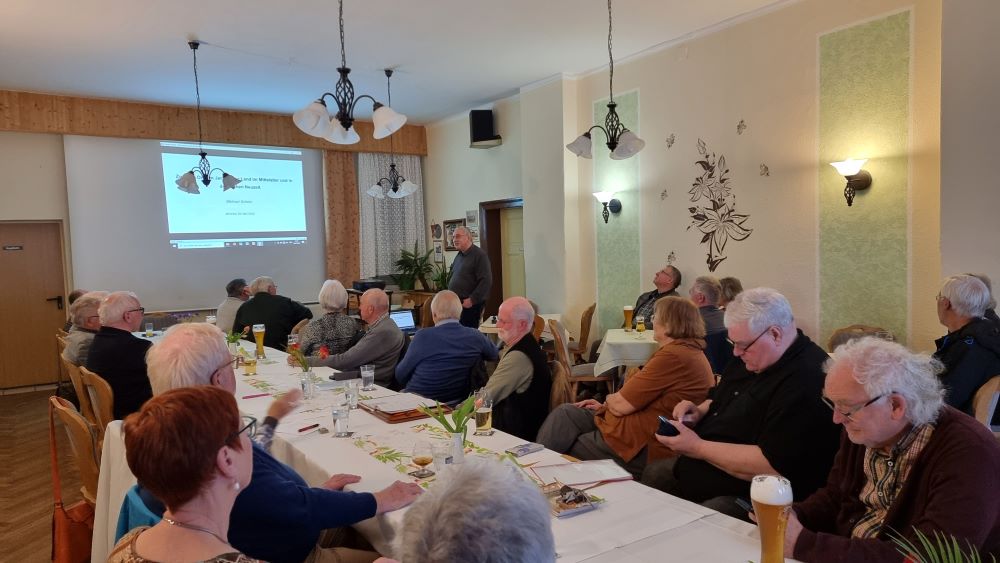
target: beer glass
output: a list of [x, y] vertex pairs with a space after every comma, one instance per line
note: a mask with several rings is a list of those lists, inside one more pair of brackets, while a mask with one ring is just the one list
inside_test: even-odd
[[145, 335], [148, 339], [154, 335], [154, 324], [152, 323], [146, 323], [145, 326]]
[[255, 357], [252, 358], [248, 357], [243, 360], [244, 369], [247, 376], [256, 375], [257, 361]]
[[262, 359], [266, 358], [264, 351], [265, 324], [253, 324], [252, 330], [256, 344], [255, 358]]
[[793, 499], [792, 487], [789, 481], [783, 477], [775, 475], [760, 475], [753, 477], [750, 494], [760, 534], [761, 544], [761, 556], [760, 563], [784, 563], [783, 551], [788, 512]]
[[646, 328], [645, 319], [642, 315], [636, 317], [636, 330], [640, 335], [645, 332]]
[[477, 405], [477, 409], [475, 414], [476, 422], [476, 430], [473, 434], [479, 436], [489, 436], [494, 434], [492, 427], [492, 412], [493, 400], [484, 394], [484, 396], [476, 401]]
[[630, 305], [627, 305], [623, 307], [625, 330], [627, 332], [631, 332], [632, 328], [632, 323], [633, 311], [634, 307]]

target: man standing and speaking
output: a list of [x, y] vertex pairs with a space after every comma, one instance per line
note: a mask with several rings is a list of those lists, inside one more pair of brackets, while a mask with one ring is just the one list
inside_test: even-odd
[[473, 328], [478, 328], [480, 321], [483, 307], [491, 288], [492, 280], [491, 266], [487, 254], [480, 248], [473, 244], [471, 234], [468, 228], [463, 225], [455, 229], [453, 236], [453, 243], [459, 252], [453, 263], [453, 270], [448, 289], [456, 293], [462, 301], [463, 308], [460, 319], [460, 324]]

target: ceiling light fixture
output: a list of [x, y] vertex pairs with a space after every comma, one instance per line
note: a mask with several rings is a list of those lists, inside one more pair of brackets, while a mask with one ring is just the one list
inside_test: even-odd
[[[361, 139], [353, 127], [355, 107], [362, 98], [369, 98], [373, 104], [374, 139], [385, 138], [398, 130], [405, 124], [407, 117], [382, 104], [367, 94], [355, 97], [354, 87], [349, 78], [350, 69], [346, 64], [343, 7], [343, 0], [339, 0], [339, 25], [341, 52], [341, 66], [336, 69], [341, 76], [336, 83], [334, 93], [326, 92], [320, 98], [293, 114], [293, 121], [298, 128], [305, 133], [317, 137], [321, 137], [335, 144], [355, 144]], [[337, 105], [337, 112], [335, 118], [331, 119], [324, 99], [329, 95]]]
[[[417, 185], [407, 180], [398, 173], [394, 160], [393, 140], [390, 136], [390, 159], [389, 172], [387, 176], [379, 179], [376, 183], [367, 190], [367, 194], [378, 199], [383, 199], [387, 197], [396, 199], [405, 197], [413, 193], [418, 189]], [[393, 73], [392, 69], [388, 68], [384, 70], [387, 80], [387, 101], [391, 106], [391, 87], [390, 80]]]
[[[201, 43], [196, 40], [188, 41], [193, 57], [193, 65], [196, 93], [196, 108], [198, 128], [198, 138], [200, 159], [198, 166], [183, 174], [176, 181], [178, 188], [186, 193], [199, 194], [198, 179], [206, 187], [210, 186], [212, 173], [218, 171], [222, 173], [223, 192], [233, 188], [242, 181], [219, 168], [213, 169], [202, 146], [203, 141], [200, 93], [197, 64], [197, 50]], [[196, 178], [196, 171], [199, 177]]]
[[609, 101], [607, 105], [608, 111], [604, 126], [595, 125], [565, 147], [575, 155], [588, 159], [592, 158], [592, 144], [591, 131], [598, 129], [603, 131], [607, 139], [607, 146], [611, 152], [610, 158], [616, 160], [623, 160], [633, 156], [643, 149], [645, 142], [622, 125], [616, 111], [616, 104], [613, 98], [613, 75], [614, 69], [612, 51], [612, 19], [611, 0], [608, 0], [608, 17], [609, 21], [608, 42], [609, 68]]

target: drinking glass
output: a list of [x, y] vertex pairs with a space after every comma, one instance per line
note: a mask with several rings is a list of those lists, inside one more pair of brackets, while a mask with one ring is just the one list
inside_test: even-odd
[[760, 534], [761, 544], [761, 563], [784, 563], [783, 551], [788, 513], [793, 499], [792, 487], [789, 481], [783, 477], [775, 475], [757, 475], [752, 479], [750, 494]]
[[362, 385], [361, 390], [368, 391], [375, 390], [374, 380], [375, 374], [375, 366], [370, 364], [360, 366], [361, 380]]
[[345, 392], [345, 396], [349, 404], [350, 409], [357, 409], [360, 391], [361, 382], [358, 378], [345, 381], [345, 387], [344, 385]]
[[349, 430], [349, 420], [350, 404], [346, 402], [338, 402], [333, 405], [331, 411], [334, 424], [334, 437], [348, 437], [352, 434]]
[[152, 323], [145, 323], [145, 335], [148, 339], [148, 337], [152, 337], [154, 334], [154, 324]]
[[432, 443], [431, 448], [435, 471], [439, 473], [444, 470], [446, 465], [451, 463], [452, 445], [449, 441], [437, 440]]
[[431, 445], [425, 441], [419, 441], [415, 443], [411, 460], [415, 464], [421, 469], [408, 474], [418, 478], [426, 478], [436, 474], [425, 467], [434, 461]]
[[482, 436], [490, 436], [494, 434], [492, 427], [492, 412], [493, 400], [489, 397], [484, 389], [478, 393], [475, 401], [476, 409], [475, 415], [476, 423], [476, 430], [473, 435]]
[[252, 330], [256, 344], [255, 358], [262, 359], [266, 358], [264, 351], [265, 324], [253, 324]]
[[286, 350], [290, 349], [293, 345], [298, 344], [298, 335], [294, 334], [289, 334], [287, 337], [287, 343]]
[[217, 317], [213, 315], [210, 315], [206, 316], [206, 323], [210, 324], [215, 325], [217, 320]]
[[300, 384], [304, 399], [308, 400], [314, 398], [316, 393], [316, 383], [313, 377], [313, 373], [310, 371], [299, 373]]
[[625, 331], [630, 333], [632, 330], [632, 325], [633, 311], [634, 307], [630, 305], [623, 306], [623, 308]]

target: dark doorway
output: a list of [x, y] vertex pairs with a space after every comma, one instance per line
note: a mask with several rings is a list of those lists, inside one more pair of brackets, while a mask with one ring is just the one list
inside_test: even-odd
[[483, 202], [479, 203], [480, 229], [480, 244], [489, 257], [492, 271], [492, 287], [484, 307], [484, 313], [487, 317], [496, 315], [499, 307], [503, 300], [503, 241], [501, 235], [501, 210], [512, 208], [523, 208], [523, 198], [512, 198], [508, 199]]

